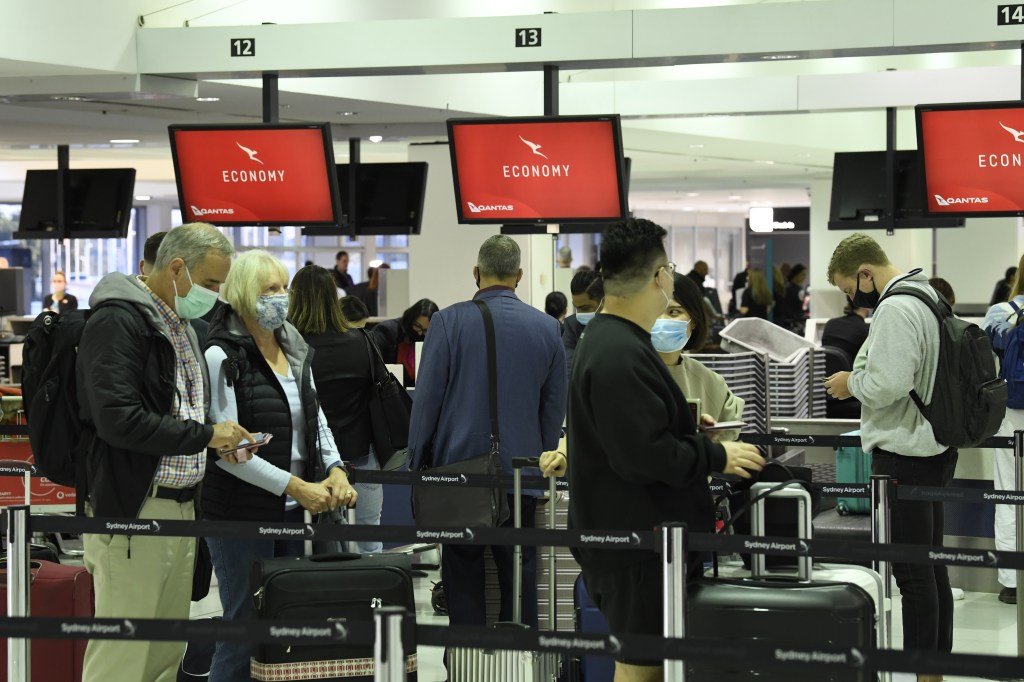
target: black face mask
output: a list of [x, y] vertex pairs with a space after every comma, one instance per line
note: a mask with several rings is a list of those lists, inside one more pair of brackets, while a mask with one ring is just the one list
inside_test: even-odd
[[872, 277], [872, 289], [867, 292], [861, 291], [860, 286], [860, 281], [858, 276], [857, 283], [857, 289], [854, 294], [854, 296], [850, 299], [854, 306], [862, 308], [873, 309], [877, 306], [880, 298], [880, 294], [875, 288], [874, 280]]

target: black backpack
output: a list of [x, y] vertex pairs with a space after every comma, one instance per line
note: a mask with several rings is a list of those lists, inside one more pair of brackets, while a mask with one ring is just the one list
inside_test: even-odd
[[23, 355], [22, 386], [25, 411], [29, 426], [29, 437], [35, 463], [42, 474], [59, 485], [75, 487], [80, 480], [75, 464], [85, 458], [77, 456], [91, 439], [90, 434], [84, 427], [79, 417], [77, 394], [76, 365], [78, 346], [91, 311], [76, 310], [59, 314], [49, 311], [43, 312], [35, 319], [26, 335]]
[[1008, 399], [1007, 384], [998, 374], [990, 341], [982, 329], [953, 315], [949, 303], [940, 294], [939, 301], [934, 300], [924, 291], [915, 287], [893, 287], [879, 302], [893, 295], [910, 295], [926, 304], [936, 317], [939, 325], [939, 353], [931, 403], [926, 406], [915, 390], [911, 389], [910, 396], [931, 425], [937, 442], [950, 447], [965, 448], [974, 447], [997, 432], [1004, 417]]

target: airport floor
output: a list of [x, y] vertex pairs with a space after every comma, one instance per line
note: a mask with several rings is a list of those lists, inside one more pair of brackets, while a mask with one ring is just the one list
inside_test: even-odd
[[[954, 651], [960, 653], [986, 654], [1010, 656], [1017, 654], [1016, 629], [1016, 607], [999, 602], [996, 594], [967, 592], [962, 600], [954, 602]], [[417, 607], [417, 621], [423, 624], [447, 624], [447, 618], [435, 615], [430, 605], [430, 590], [432, 583], [438, 580], [438, 571], [431, 571], [426, 578], [416, 578], [414, 585]], [[435, 647], [420, 647], [418, 651], [419, 682], [442, 682], [447, 678], [442, 662], [442, 649]], [[208, 598], [193, 605], [193, 617], [215, 616], [221, 612], [215, 586]], [[893, 647], [898, 648], [902, 645], [900, 600], [894, 587], [892, 619], [893, 623]], [[988, 679], [977, 677], [945, 676], [946, 682], [957, 682]], [[896, 674], [892, 682], [913, 682], [916, 678], [912, 675]]]

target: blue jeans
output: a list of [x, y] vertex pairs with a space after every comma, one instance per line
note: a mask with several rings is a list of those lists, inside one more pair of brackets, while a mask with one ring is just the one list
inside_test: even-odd
[[[208, 537], [207, 541], [209, 546], [225, 620], [240, 620], [255, 619], [257, 615], [253, 601], [250, 580], [251, 567], [257, 559], [275, 557], [303, 556], [303, 543], [299, 541], [279, 541]], [[246, 642], [219, 642], [216, 647], [209, 679], [213, 682], [248, 682], [252, 679], [250, 675], [250, 658], [256, 654], [256, 645]], [[302, 522], [302, 508], [286, 512], [284, 521], [291, 523]]]
[[[353, 484], [358, 494], [358, 500], [356, 506], [356, 525], [380, 525], [382, 513], [383, 499], [383, 488], [381, 484], [373, 483], [357, 483]], [[368, 456], [351, 461], [356, 469], [371, 470], [379, 471], [380, 467], [371, 446]], [[383, 549], [382, 541], [365, 541], [356, 543], [357, 551], [361, 554], [381, 553]]]

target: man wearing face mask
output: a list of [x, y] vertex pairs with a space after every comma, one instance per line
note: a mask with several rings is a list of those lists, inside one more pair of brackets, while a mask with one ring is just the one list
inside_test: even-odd
[[592, 320], [600, 306], [604, 296], [604, 291], [600, 273], [596, 270], [585, 270], [575, 274], [571, 280], [570, 289], [573, 306], [575, 313], [566, 318], [561, 338], [565, 349], [567, 372], [571, 375], [572, 366], [575, 350], [587, 324]]
[[[514, 291], [523, 275], [519, 245], [507, 235], [496, 235], [483, 242], [473, 274], [478, 290], [473, 300], [485, 302], [493, 319], [497, 360], [497, 404], [503, 473], [511, 475], [511, 457], [534, 456], [556, 449], [564, 416], [566, 389], [565, 359], [557, 320], [518, 299]], [[476, 456], [490, 449], [489, 378], [483, 314], [473, 302], [460, 302], [433, 315], [425, 342], [410, 423], [409, 448], [410, 468], [415, 471], [427, 464], [441, 466]], [[442, 573], [451, 625], [485, 625], [483, 546], [446, 545], [442, 553]], [[522, 612], [524, 624], [537, 627], [536, 547], [523, 547]], [[512, 620], [513, 547], [495, 546], [491, 548], [498, 571], [501, 594], [500, 621]], [[523, 526], [532, 528], [538, 490], [522, 492]]]
[[[693, 532], [714, 532], [714, 505], [707, 478], [714, 471], [748, 477], [764, 464], [755, 447], [742, 443], [717, 443], [697, 431], [684, 396], [651, 342], [651, 328], [673, 300], [673, 264], [668, 262], [663, 243], [666, 231], [648, 220], [632, 219], [610, 226], [600, 244], [605, 300], [602, 311], [591, 321], [577, 349], [568, 403], [568, 451], [571, 458], [569, 527], [580, 529], [649, 530], [667, 521], [686, 521]], [[588, 592], [608, 622], [612, 633], [662, 635], [663, 600], [661, 557], [650, 550], [606, 550], [587, 547], [574, 549]], [[616, 659], [616, 681], [661, 681], [662, 661], [621, 658]], [[689, 567], [691, 576], [701, 573], [701, 559], [694, 554]]]
[[[144, 278], [154, 271], [158, 250], [168, 232], [161, 231], [150, 235], [144, 243], [143, 256], [139, 263], [139, 272]], [[196, 333], [200, 348], [205, 348], [208, 334], [209, 323], [201, 317], [189, 320], [190, 324]], [[218, 299], [212, 310], [205, 317], [211, 315], [222, 302]]]
[[[201, 500], [206, 519], [303, 523], [305, 510], [315, 515], [356, 503], [357, 493], [348, 481], [331, 429], [320, 407], [312, 372], [312, 351], [296, 328], [286, 321], [289, 305], [288, 274], [283, 264], [264, 250], [250, 250], [238, 257], [223, 289], [226, 304], [213, 318], [205, 360], [210, 372], [212, 397], [211, 416], [234, 420], [273, 437], [255, 454], [234, 466], [212, 459], [208, 463]], [[249, 580], [250, 567], [258, 558], [302, 556], [303, 541], [283, 541], [210, 537], [208, 541], [225, 620], [243, 620], [256, 618]], [[214, 682], [249, 680], [250, 660], [256, 648], [248, 642], [219, 642], [213, 659], [210, 678]]]
[[[956, 466], [958, 451], [936, 441], [932, 428], [910, 395], [913, 390], [926, 406], [931, 403], [939, 350], [939, 330], [935, 315], [923, 302], [910, 295], [887, 295], [894, 290], [913, 286], [938, 301], [938, 297], [919, 268], [905, 275], [893, 266], [880, 246], [868, 235], [854, 233], [835, 248], [828, 270], [828, 281], [844, 292], [856, 307], [875, 309], [867, 339], [850, 372], [837, 372], [824, 383], [829, 394], [842, 400], [854, 396], [861, 401], [861, 434], [863, 450], [872, 454], [872, 474], [894, 476], [901, 484], [940, 487], [948, 486]], [[953, 632], [953, 600], [946, 566], [893, 564], [893, 572], [902, 594], [904, 649], [950, 652]], [[943, 545], [943, 503], [898, 500], [892, 511], [892, 542], [938, 546]], [[918, 680], [939, 680], [939, 676], [919, 675]]]
[[[76, 366], [78, 398], [83, 422], [94, 435], [85, 445], [88, 493], [87, 513], [101, 518], [194, 520], [199, 488], [206, 469], [207, 449], [234, 446], [251, 435], [234, 421], [209, 422], [210, 386], [197, 339], [187, 321], [203, 315], [212, 307], [231, 267], [232, 245], [213, 226], [196, 223], [175, 228], [165, 237], [148, 278], [113, 273], [103, 277], [90, 298], [91, 313], [81, 339]], [[85, 534], [85, 566], [94, 577], [96, 617], [188, 619], [195, 554], [195, 538]], [[128, 642], [92, 639], [86, 649], [83, 679], [87, 682], [172, 679], [184, 652], [185, 642]]]

